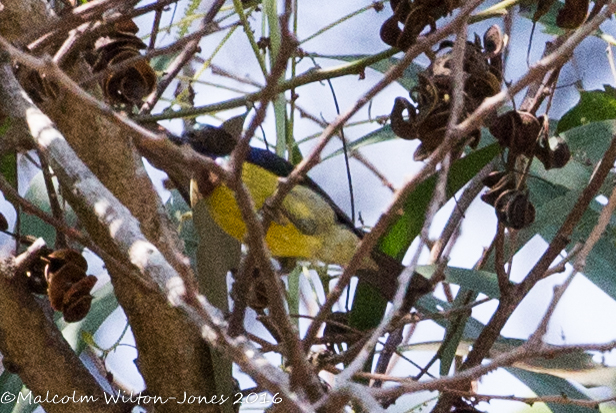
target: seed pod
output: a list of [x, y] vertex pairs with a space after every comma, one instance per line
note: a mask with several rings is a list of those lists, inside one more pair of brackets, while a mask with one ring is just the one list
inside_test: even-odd
[[564, 29], [574, 29], [580, 26], [586, 20], [589, 4], [589, 0], [565, 0], [565, 5], [559, 12], [556, 19], [557, 26]]
[[[390, 117], [393, 133], [404, 139], [419, 139], [421, 143], [415, 152], [413, 158], [418, 161], [428, 158], [442, 143], [446, 135], [450, 116], [453, 91], [452, 52], [453, 42], [445, 41], [440, 44], [430, 66], [424, 71], [418, 74], [418, 84], [409, 93], [415, 104], [403, 98], [396, 98]], [[499, 92], [502, 81], [501, 71], [491, 64], [493, 59], [495, 63], [502, 52], [504, 42], [498, 26], [494, 26], [485, 33], [486, 45], [482, 46], [480, 37], [475, 35], [475, 42], [468, 42], [465, 51], [463, 66], [465, 76], [463, 106], [459, 121], [463, 120], [478, 107], [484, 99]], [[474, 148], [478, 145], [481, 135], [480, 129], [476, 128], [468, 133], [465, 137], [470, 147]], [[418, 3], [414, 1], [405, 24], [405, 31], [409, 25], [409, 18], [417, 18], [428, 9], [415, 7]], [[405, 110], [408, 114], [408, 121], [403, 116]]]
[[60, 96], [60, 90], [58, 86], [55, 82], [48, 80], [46, 76], [34, 70], [18, 65], [15, 67], [15, 74], [24, 89], [28, 94], [34, 103], [39, 104], [55, 100]]
[[499, 26], [495, 24], [488, 29], [485, 33], [483, 37], [483, 44], [486, 57], [491, 58], [498, 55], [502, 54], [502, 49], [504, 45], [503, 36], [501, 30]]
[[483, 178], [482, 182], [486, 187], [491, 188], [495, 186], [500, 180], [508, 174], [504, 171], [494, 171], [489, 174], [489, 175], [484, 178]]
[[[394, 106], [390, 115], [392, 131], [399, 137], [406, 139], [417, 139], [417, 131], [414, 124], [416, 110], [407, 99], [399, 97], [394, 100]], [[403, 112], [406, 110], [409, 115], [409, 120], [405, 121], [403, 118]]]
[[190, 129], [183, 134], [180, 140], [189, 144], [198, 152], [202, 154], [206, 154], [213, 157], [220, 157], [229, 155], [233, 150], [237, 144], [237, 140], [222, 128], [209, 125], [204, 125], [199, 128]]
[[45, 257], [54, 252], [50, 248], [44, 247], [38, 252], [38, 257], [31, 265], [26, 272], [28, 288], [33, 293], [43, 295], [47, 294], [48, 283], [45, 277], [45, 269], [49, 261]]
[[402, 33], [402, 31], [398, 25], [398, 19], [394, 16], [392, 16], [383, 23], [380, 30], [380, 36], [383, 42], [392, 47], [396, 47], [398, 43], [398, 40]]
[[[385, 22], [381, 28], [381, 37], [384, 42], [391, 46], [405, 50], [416, 42], [417, 37], [423, 32], [426, 27], [430, 27], [431, 32], [436, 30], [436, 21], [446, 16], [461, 5], [461, 0], [436, 1], [434, 0], [392, 0], [390, 4], [394, 13], [392, 17]], [[398, 25], [398, 23], [403, 24], [403, 30]]]
[[513, 154], [522, 154], [528, 156], [533, 154], [536, 142], [542, 129], [542, 122], [531, 113], [519, 111], [509, 111], [502, 115], [498, 116], [496, 120], [492, 122], [489, 128], [490, 131], [503, 147], [509, 148]]
[[78, 321], [84, 318], [89, 310], [92, 299], [90, 292], [98, 279], [92, 275], [86, 276], [87, 266], [87, 262], [78, 251], [69, 249], [62, 249], [49, 254], [46, 258], [47, 264], [44, 271], [46, 280], [48, 285], [47, 291], [52, 309], [63, 313], [66, 322], [73, 322]]
[[507, 173], [503, 173], [503, 175], [497, 183], [490, 187], [490, 190], [485, 193], [481, 196], [482, 201], [490, 205], [494, 206], [497, 199], [506, 191], [514, 189], [516, 185], [514, 175]]
[[345, 312], [332, 312], [327, 319], [323, 333], [323, 339], [326, 340], [326, 345], [329, 350], [333, 352], [335, 351], [335, 344], [352, 341], [352, 337], [356, 335], [354, 333], [349, 327], [349, 313]]
[[556, 142], [553, 149], [548, 141], [542, 142], [538, 142], [535, 149], [535, 155], [542, 163], [546, 170], [554, 168], [562, 168], [567, 164], [571, 157], [571, 153], [567, 143], [561, 137], [556, 137], [552, 139]]
[[571, 153], [567, 143], [561, 138], [558, 138], [558, 141], [552, 153], [553, 154], [552, 159], [552, 168], [562, 168], [567, 164], [571, 157]]
[[528, 200], [528, 190], [507, 190], [501, 194], [495, 203], [495, 209], [498, 219], [507, 227], [518, 230], [528, 226], [534, 222], [536, 213], [534, 205]]
[[252, 282], [250, 290], [249, 295], [247, 302], [248, 306], [254, 310], [258, 313], [262, 313], [268, 306], [269, 302], [267, 294], [267, 289], [266, 285], [263, 280], [257, 279]]
[[547, 13], [555, 2], [557, 0], [539, 0], [537, 5], [537, 9], [535, 13], [532, 18], [533, 22], [537, 22], [539, 19]]
[[[95, 42], [93, 49], [86, 58], [91, 65], [94, 73], [99, 72], [124, 61], [140, 55], [140, 50], [147, 47], [136, 35], [138, 28], [132, 20], [128, 19], [116, 23], [111, 31], [104, 36], [99, 37]], [[142, 60], [121, 71], [109, 74], [100, 82], [107, 99], [113, 103], [122, 104], [139, 104], [143, 98], [153, 91], [156, 85], [156, 74], [149, 64]]]
[[86, 316], [89, 311], [93, 298], [90, 294], [90, 292], [98, 280], [95, 276], [89, 275], [71, 286], [68, 291], [64, 294], [63, 303], [63, 315], [66, 322], [74, 322], [82, 320]]
[[45, 277], [48, 279], [51, 273], [58, 271], [64, 264], [69, 263], [78, 267], [82, 272], [86, 272], [88, 267], [87, 262], [80, 252], [72, 249], [60, 249], [62, 250], [57, 250], [46, 256], [46, 260], [48, 261], [48, 265], [45, 270]]
[[78, 282], [82, 279], [86, 277], [85, 272], [75, 265], [66, 262], [59, 270], [52, 272], [48, 272], [48, 293], [51, 305], [54, 310], [62, 312], [64, 308], [64, 297], [66, 292], [70, 289], [72, 285]]
[[0, 231], [7, 231], [9, 227], [8, 222], [5, 216], [1, 213], [0, 214]]

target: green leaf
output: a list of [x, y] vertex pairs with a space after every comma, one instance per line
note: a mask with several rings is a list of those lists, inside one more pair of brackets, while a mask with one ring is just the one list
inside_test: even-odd
[[[401, 260], [414, 239], [420, 232], [425, 216], [425, 211], [429, 203], [436, 184], [436, 175], [419, 184], [414, 192], [410, 194], [405, 203], [404, 212], [380, 240], [379, 250], [397, 259]], [[360, 329], [371, 328], [377, 325], [384, 313], [387, 303], [384, 298], [369, 286], [359, 283], [355, 294], [351, 315], [350, 326]], [[475, 152], [455, 162], [451, 168], [447, 194], [449, 198], [467, 183], [470, 179], [499, 153], [500, 147], [496, 143]]]
[[[579, 377], [583, 375], [575, 376], [575, 371], [586, 370], [588, 383], [591, 374], [597, 375], [598, 365], [592, 361], [591, 356], [584, 352], [576, 353], [553, 359], [537, 359], [518, 364], [521, 368], [506, 368], [506, 370], [520, 380], [539, 396], [556, 395], [563, 395], [570, 398], [589, 400], [591, 399], [585, 395], [563, 378], [552, 375], [523, 369], [532, 369], [559, 374], [570, 374], [569, 378]], [[485, 326], [474, 318], [469, 318], [464, 330], [464, 333], [456, 349], [456, 355], [468, 355], [469, 348]], [[427, 313], [439, 311], [439, 307], [444, 310], [452, 309], [452, 305], [429, 295], [423, 297], [419, 300], [418, 307]], [[505, 338], [501, 336], [497, 341], [490, 353], [491, 358], [524, 344], [524, 340]], [[441, 342], [428, 342], [402, 346], [398, 349], [401, 351], [435, 351], [441, 346]], [[590, 409], [576, 410], [568, 410], [560, 408], [576, 406], [549, 404], [554, 413], [587, 413]], [[615, 383], [616, 369], [612, 368], [607, 374], [607, 381], [605, 377], [601, 384]], [[444, 327], [447, 320], [437, 318], [433, 320]], [[563, 373], [561, 368], [569, 366], [569, 373]]]
[[[410, 90], [417, 85], [418, 79], [418, 73], [423, 72], [426, 68], [415, 63], [411, 63], [404, 71], [402, 76], [396, 80], [397, 82], [406, 89]], [[368, 66], [369, 67], [381, 73], [384, 73], [401, 60], [392, 56], [390, 58], [381, 60]], [[331, 55], [309, 54], [310, 57], [325, 58], [351, 62], [370, 57], [370, 55]]]
[[590, 169], [601, 160], [611, 141], [612, 137], [616, 131], [616, 122], [611, 120], [593, 122], [570, 130], [563, 134], [563, 137], [569, 146], [574, 158], [587, 165]]
[[[580, 192], [586, 187], [594, 166], [603, 156], [616, 130], [616, 121], [608, 121], [594, 122], [568, 130], [563, 136], [569, 145], [573, 155], [572, 159], [565, 168], [546, 172], [540, 164], [533, 165], [531, 177], [527, 181], [531, 195], [531, 199], [536, 209], [536, 220], [531, 226], [518, 232], [516, 244], [518, 251], [537, 233], [549, 243], [552, 239], [577, 200]], [[616, 299], [616, 280], [613, 276], [613, 268], [616, 268], [616, 228], [612, 222], [587, 258], [584, 275], [611, 297]], [[572, 236], [572, 241], [566, 250], [571, 249], [575, 242], [585, 240], [597, 222], [602, 207], [595, 200], [583, 216]], [[615, 180], [608, 178], [602, 189], [602, 193], [611, 192]], [[493, 256], [488, 262], [488, 268], [493, 262]]]
[[[350, 152], [359, 148], [370, 145], [395, 139], [397, 139], [397, 137], [393, 132], [389, 124], [367, 134], [362, 137], [351, 142], [347, 146], [347, 151]], [[344, 149], [340, 148], [327, 156], [323, 158], [323, 161], [334, 157], [342, 154]]]
[[[412, 242], [421, 230], [425, 217], [425, 213], [433, 194], [437, 178], [435, 174], [418, 185], [405, 201], [402, 214], [390, 227], [386, 233], [380, 240], [380, 250], [399, 260], [403, 258]], [[451, 167], [447, 189], [447, 197], [451, 197], [460, 189], [500, 152], [499, 144], [493, 144], [476, 151], [454, 163]]]
[[[506, 370], [527, 386], [540, 397], [553, 395], [566, 397], [572, 399], [593, 400], [566, 380], [546, 374], [536, 373], [512, 367], [506, 368]], [[553, 413], [597, 413], [597, 409], [588, 408], [569, 404], [547, 403], [548, 406]]]
[[[5, 369], [0, 378], [0, 394], [9, 393], [13, 395], [17, 395], [23, 387], [23, 383], [18, 375], [11, 373]], [[0, 403], [0, 413], [11, 413], [16, 403], [16, 399], [11, 402], [6, 402]]]
[[17, 188], [17, 157], [16, 153], [8, 153], [0, 157], [0, 173], [10, 184], [13, 188]]
[[157, 72], [165, 72], [170, 63], [176, 58], [179, 53], [171, 53], [153, 57], [150, 61], [150, 66]]
[[[496, 274], [486, 271], [468, 269], [456, 267], [445, 267], [444, 272], [447, 282], [455, 284], [467, 289], [483, 293], [489, 297], [498, 299], [500, 295]], [[429, 279], [433, 274], [438, 266], [435, 265], [417, 266], [415, 271]]]
[[[21, 233], [25, 235], [32, 235], [36, 237], [42, 237], [48, 246], [54, 246], [56, 234], [54, 227], [44, 222], [38, 217], [24, 213], [22, 213], [20, 219]], [[31, 181], [28, 189], [25, 195], [26, 199], [45, 212], [51, 214], [51, 209], [45, 183], [42, 172], [39, 172]], [[57, 179], [53, 178], [54, 184], [60, 205], [64, 208], [64, 219], [66, 224], [70, 227], [74, 227], [77, 222], [77, 218], [71, 208], [63, 200], [59, 191], [59, 187]]]
[[[438, 351], [440, 355], [440, 375], [444, 376], [448, 375], [452, 364], [455, 357], [458, 346], [463, 336], [464, 330], [466, 323], [470, 317], [471, 311], [463, 311], [451, 316], [445, 331], [445, 338], [441, 346]], [[479, 293], [462, 287], [458, 292], [453, 303], [453, 309], [459, 308], [471, 303], [476, 299]]]
[[352, 311], [350, 312], [349, 323], [351, 327], [360, 331], [365, 331], [376, 327], [380, 322], [385, 312], [388, 301], [373, 287], [364, 282], [359, 282], [355, 291], [353, 298]]
[[[593, 356], [582, 350], [545, 358], [539, 357], [515, 362], [512, 367], [536, 373], [546, 374], [563, 379], [571, 380], [587, 387], [597, 387], [604, 386], [613, 388], [616, 384], [616, 367], [608, 367], [593, 361]], [[525, 340], [499, 337], [490, 351], [489, 358], [493, 358], [511, 351], [527, 342]], [[398, 351], [419, 351], [436, 353], [443, 345], [443, 341], [429, 341], [410, 344], [398, 347]], [[473, 340], [463, 336], [456, 348], [455, 355], [463, 357], [467, 356], [473, 344]]]
[[196, 268], [196, 252], [198, 244], [198, 236], [192, 218], [192, 211], [179, 192], [175, 189], [171, 191], [171, 195], [165, 206], [166, 210], [177, 230], [180, 237], [184, 243], [185, 253], [189, 258], [193, 268]]
[[194, 225], [198, 235], [199, 241], [196, 253], [197, 263], [197, 277], [200, 291], [204, 294], [210, 303], [226, 313], [229, 309], [227, 284], [226, 277], [229, 270], [239, 268], [241, 248], [239, 241], [224, 232], [212, 219], [205, 203], [202, 199], [193, 209], [193, 217]]
[[[40, 405], [36, 403], [30, 403], [29, 399], [25, 399], [28, 400], [27, 402], [21, 401], [14, 406], [12, 413], [30, 413], [36, 410]], [[30, 390], [24, 385], [21, 389], [20, 393], [21, 397], [25, 398], [31, 395]], [[16, 396], [19, 397], [19, 395]]]
[[8, 117], [3, 120], [3, 121], [0, 125], [0, 136], [3, 136], [9, 129], [11, 125], [11, 118]]
[[[584, 274], [589, 280], [611, 297], [616, 300], [616, 279], [613, 275], [613, 270], [616, 266], [616, 247], [614, 243], [616, 238], [616, 227], [609, 225], [607, 231], [599, 240], [586, 259]], [[518, 235], [520, 247], [536, 234], [540, 234], [547, 242], [551, 241], [575, 203], [579, 195], [579, 191], [571, 191], [565, 195], [557, 198], [537, 208], [536, 221], [530, 227], [522, 231]], [[597, 207], [587, 209], [572, 235], [572, 242], [567, 246], [567, 250], [571, 249], [575, 243], [584, 241], [588, 236], [597, 222], [599, 215]]]
[[[441, 300], [431, 295], [425, 295], [418, 300], [416, 307], [421, 310], [422, 313], [429, 315], [434, 315], [441, 311], [451, 310], [452, 306], [451, 304]], [[473, 318], [469, 318], [464, 329], [463, 337], [470, 340], [475, 340], [484, 328], [484, 324]], [[433, 318], [434, 322], [443, 327], [447, 326], [447, 320], [442, 317], [437, 316]]]
[[[288, 282], [288, 295], [287, 299], [289, 308], [289, 313], [294, 314], [299, 314], [300, 297], [300, 277], [303, 269], [303, 265], [296, 265], [294, 269], [289, 274], [287, 278]], [[299, 332], [299, 318], [293, 318], [293, 322], [298, 330]]]
[[593, 122], [612, 119], [616, 119], [616, 90], [609, 85], [605, 85], [605, 90], [580, 91], [580, 101], [564, 115], [563, 115], [558, 124], [557, 133], [561, 133], [570, 129]]
[[[537, 21], [544, 26], [543, 32], [547, 34], [556, 35], [560, 35], [566, 32], [557, 26], [556, 21], [557, 16], [560, 10], [564, 7], [564, 3], [559, 1], [555, 1], [552, 5], [549, 11]], [[527, 19], [532, 20], [535, 13], [535, 6], [531, 9], [522, 11], [519, 14]]]

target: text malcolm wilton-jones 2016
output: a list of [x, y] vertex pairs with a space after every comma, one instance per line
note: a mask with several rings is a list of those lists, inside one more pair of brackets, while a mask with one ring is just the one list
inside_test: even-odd
[[[167, 397], [143, 395], [141, 393], [135, 394], [131, 393], [129, 394], [119, 391], [114, 395], [103, 393], [104, 398], [106, 403], [132, 403], [137, 405], [156, 404], [165, 404], [170, 401], [174, 401], [178, 404], [223, 404], [230, 400], [232, 397], [214, 395], [210, 397], [188, 395], [185, 391], [182, 399], [175, 397]], [[77, 397], [75, 390], [71, 396], [50, 395], [48, 391], [45, 396], [39, 395], [33, 396], [31, 391], [26, 394], [18, 393], [4, 392], [0, 398], [0, 404], [28, 402], [26, 403], [33, 404], [49, 403], [54, 404], [83, 403], [93, 403], [99, 401], [100, 397], [82, 395]], [[248, 404], [258, 403], [263, 404], [267, 404], [271, 403], [276, 404], [280, 403], [282, 400], [276, 392], [269, 400], [267, 394], [259, 395], [255, 393], [251, 393], [244, 399], [243, 393], [235, 393], [233, 404], [241, 403]]]

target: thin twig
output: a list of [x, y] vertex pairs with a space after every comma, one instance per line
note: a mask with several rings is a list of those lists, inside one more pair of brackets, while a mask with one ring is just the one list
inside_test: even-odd
[[523, 397], [511, 396], [478, 394], [474, 392], [468, 392], [452, 389], [444, 389], [443, 392], [457, 395], [476, 402], [488, 402], [495, 400], [515, 401], [524, 403], [530, 406], [534, 405], [536, 403], [552, 403], [584, 407], [598, 410], [600, 405], [602, 404], [616, 401], [616, 397], [612, 397], [598, 400], [593, 400], [573, 399], [563, 395], [546, 396], [536, 397]]
[[553, 297], [539, 325], [534, 333], [528, 338], [529, 345], [533, 345], [534, 343], [541, 342], [547, 331], [548, 325], [551, 318], [560, 300], [571, 283], [578, 271], [573, 271], [560, 286], [554, 286], [554, 292]]
[[[201, 36], [187, 42], [182, 51], [167, 68], [167, 72], [159, 82], [156, 89], [147, 99], [145, 103], [141, 106], [140, 114], [149, 113], [153, 108], [164, 92], [185, 64], [189, 62], [199, 49], [199, 44]], [[197, 32], [205, 34], [224, 3], [226, 0], [216, 0], [214, 2], [201, 22]]]
[[564, 258], [552, 267], [549, 268], [545, 273], [544, 278], [548, 277], [555, 274], [564, 272], [566, 269], [566, 264], [573, 260], [582, 248], [582, 244], [578, 243], [569, 251], [565, 258]]
[[460, 371], [452, 376], [446, 376], [432, 380], [419, 382], [407, 379], [405, 383], [401, 382], [400, 386], [380, 389], [368, 389], [375, 397], [380, 398], [399, 397], [404, 394], [415, 393], [421, 391], [443, 391], [447, 389], [457, 388], [459, 384], [473, 380], [485, 375], [495, 370], [500, 367], [510, 366], [519, 361], [526, 360], [538, 357], [551, 358], [561, 355], [578, 353], [584, 351], [608, 352], [616, 348], [616, 340], [610, 342], [599, 344], [587, 344], [558, 346], [543, 344], [529, 346], [528, 343], [503, 354], [496, 356], [488, 363]]
[[579, 253], [578, 253], [573, 265], [575, 271], [583, 272], [586, 264], [586, 260], [588, 256], [605, 231], [609, 223], [613, 213], [616, 208], [616, 188], [614, 188], [607, 203], [601, 212], [596, 225], [591, 232]]
[[458, 229], [466, 211], [470, 205], [484, 187], [483, 180], [488, 174], [494, 170], [496, 161], [492, 161], [478, 172], [464, 189], [460, 198], [456, 200], [455, 207], [437, 241], [433, 245], [431, 249], [430, 262], [434, 263], [438, 262], [445, 248], [453, 234]]
[[498, 223], [494, 246], [495, 254], [495, 269], [497, 276], [498, 284], [501, 296], [502, 297], [506, 296], [509, 293], [511, 285], [509, 279], [509, 275], [505, 272], [504, 247], [505, 249], [504, 243], [505, 227], [503, 223], [499, 221]]
[[521, 283], [513, 287], [510, 294], [502, 298], [496, 311], [477, 339], [462, 368], [466, 369], [479, 365], [489, 351], [509, 317], [534, 285], [543, 278], [550, 265], [567, 244], [574, 229], [601, 186], [616, 160], [616, 137], [614, 137], [589, 183], [580, 195], [576, 203], [545, 252]]
[[[408, 50], [400, 62], [387, 71], [383, 78], [362, 97], [346, 112], [329, 125], [322, 134], [320, 140], [310, 155], [301, 162], [278, 190], [278, 197], [285, 194], [318, 162], [321, 152], [334, 134], [348, 119], [367, 103], [386, 86], [399, 77], [403, 71], [420, 53], [428, 51], [432, 45], [438, 42], [450, 34], [455, 33], [474, 9], [482, 3], [478, 0], [473, 0], [466, 3], [457, 16], [451, 22], [440, 29], [424, 38], [418, 39], [417, 43]], [[346, 267], [338, 282], [329, 294], [325, 303], [321, 308], [314, 322], [309, 328], [304, 339], [304, 343], [309, 343], [314, 339], [323, 321], [329, 316], [332, 307], [339, 299], [352, 277], [359, 268], [363, 259], [375, 246], [380, 237], [397, 214], [399, 209], [410, 193], [434, 171], [437, 165], [447, 152], [442, 145], [429, 157], [424, 167], [412, 178], [405, 185], [395, 196], [390, 206], [370, 232], [362, 240], [353, 258]], [[400, 279], [401, 286], [405, 287]]]
[[152, 26], [149, 43], [148, 49], [146, 50], [153, 50], [155, 47], [158, 34], [160, 28], [160, 24], [162, 16], [163, 11], [163, 7], [159, 7], [155, 12], [154, 20]]
[[[59, 222], [65, 222], [62, 208], [60, 205], [58, 197], [47, 161], [42, 153], [38, 150], [39, 159], [50, 204], [53, 217]], [[62, 231], [56, 231], [55, 249], [67, 248], [68, 244], [65, 235]]]

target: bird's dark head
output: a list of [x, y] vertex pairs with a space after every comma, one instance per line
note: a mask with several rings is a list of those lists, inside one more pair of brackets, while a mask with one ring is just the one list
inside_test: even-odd
[[222, 128], [209, 125], [201, 125], [185, 132], [179, 137], [175, 137], [174, 142], [178, 144], [188, 144], [196, 151], [203, 155], [215, 158], [229, 155], [233, 150], [237, 143], [236, 139], [230, 134]]

